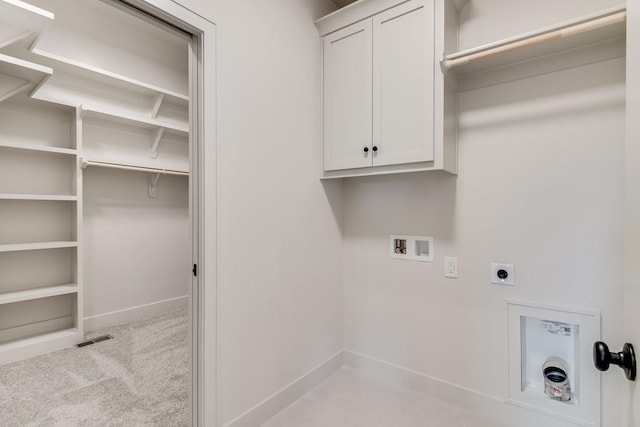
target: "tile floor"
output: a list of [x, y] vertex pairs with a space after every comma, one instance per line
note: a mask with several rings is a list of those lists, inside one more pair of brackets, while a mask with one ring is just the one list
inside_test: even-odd
[[315, 388], [267, 422], [261, 427], [509, 427], [479, 416], [452, 404], [430, 397], [422, 393], [405, 388], [391, 386], [366, 376], [352, 369], [345, 367], [335, 373]]

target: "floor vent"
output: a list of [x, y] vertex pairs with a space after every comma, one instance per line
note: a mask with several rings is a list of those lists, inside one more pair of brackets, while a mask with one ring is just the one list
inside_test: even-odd
[[104, 335], [102, 336], [96, 337], [94, 338], [78, 344], [75, 346], [78, 347], [78, 348], [94, 344], [100, 342], [108, 340], [114, 338], [110, 335]]

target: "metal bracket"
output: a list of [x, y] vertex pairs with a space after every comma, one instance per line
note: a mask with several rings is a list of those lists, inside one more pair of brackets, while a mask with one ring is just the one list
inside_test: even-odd
[[157, 158], [158, 156], [158, 148], [165, 129], [163, 128], [158, 128], [156, 131], [153, 142], [150, 148], [149, 152], [149, 156], [152, 158]]
[[156, 96], [150, 115], [151, 118], [157, 118], [158, 113], [162, 103], [164, 99], [164, 94], [161, 93]]
[[154, 199], [157, 198], [157, 186], [161, 173], [157, 173], [153, 174], [149, 174], [149, 184], [148, 193], [149, 197]]

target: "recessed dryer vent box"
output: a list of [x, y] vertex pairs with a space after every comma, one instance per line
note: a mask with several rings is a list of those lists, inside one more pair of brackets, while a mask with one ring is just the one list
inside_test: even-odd
[[[508, 348], [509, 402], [558, 417], [585, 425], [598, 425], [600, 418], [600, 377], [598, 371], [592, 368], [592, 354], [591, 345], [600, 339], [600, 314], [596, 311], [566, 308], [509, 300], [507, 304], [508, 310]], [[545, 372], [547, 377], [545, 390]]]

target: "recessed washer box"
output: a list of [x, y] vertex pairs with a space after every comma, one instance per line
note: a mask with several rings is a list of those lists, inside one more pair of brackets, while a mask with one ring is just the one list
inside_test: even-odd
[[392, 258], [410, 260], [416, 261], [433, 262], [433, 253], [434, 241], [433, 237], [425, 236], [399, 235], [390, 235], [390, 257]]

